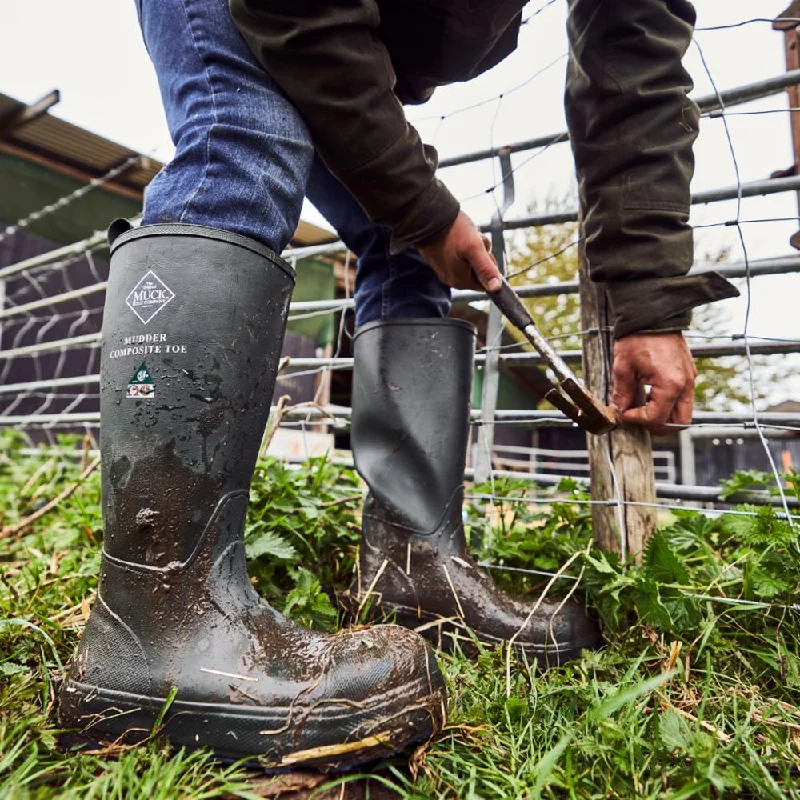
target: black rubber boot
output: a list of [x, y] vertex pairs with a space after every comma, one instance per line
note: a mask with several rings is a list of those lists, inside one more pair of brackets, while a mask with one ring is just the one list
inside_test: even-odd
[[197, 226], [165, 225], [147, 227], [121, 235], [114, 243], [104, 319], [101, 382], [104, 549], [97, 600], [61, 691], [60, 720], [65, 727], [82, 727], [90, 738], [127, 741], [147, 738], [173, 689], [178, 690], [165, 715], [162, 733], [176, 746], [211, 748], [224, 758], [257, 757], [265, 767], [276, 768], [302, 763], [343, 769], [393, 753], [431, 736], [444, 723], [445, 689], [434, 658], [422, 637], [390, 625], [325, 637], [296, 626], [259, 599], [247, 578], [243, 538], [249, 488], [270, 405], [294, 277], [291, 268], [268, 249], [243, 237]]
[[599, 630], [578, 603], [542, 602], [535, 610], [532, 603], [519, 601], [497, 588], [468, 554], [462, 522], [463, 476], [466, 457], [475, 333], [471, 325], [459, 320], [387, 320], [365, 325], [356, 333], [353, 393], [352, 445], [357, 468], [370, 488], [363, 515], [363, 536], [354, 592], [361, 606], [372, 604], [373, 609], [407, 627], [420, 629], [440, 647], [451, 645], [454, 634], [464, 645], [472, 641], [465, 628], [471, 629], [479, 640], [492, 646], [513, 640], [516, 647], [543, 665], [556, 665], [578, 656], [583, 648], [597, 647], [601, 641]]

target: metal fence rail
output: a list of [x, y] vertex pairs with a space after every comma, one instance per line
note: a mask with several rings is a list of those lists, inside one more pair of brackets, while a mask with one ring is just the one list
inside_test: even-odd
[[[741, 263], [701, 265], [693, 269], [689, 274], [700, 274], [707, 271], [716, 271], [730, 279], [752, 277], [800, 273], [800, 256], [787, 256], [782, 258], [756, 260], [747, 265]], [[0, 361], [15, 358], [65, 350], [78, 347], [97, 345], [101, 344], [101, 333], [96, 333], [0, 350]], [[40, 300], [35, 303], [0, 312], [0, 319], [23, 315], [32, 309], [36, 310], [104, 291], [106, 283], [100, 283], [88, 288]], [[515, 286], [516, 294], [525, 299], [577, 294], [580, 286], [577, 281]], [[354, 299], [343, 299], [300, 301], [291, 302], [289, 315], [323, 312], [339, 312], [354, 309]], [[487, 301], [486, 293], [480, 291], [466, 290], [453, 290], [452, 295], [454, 304]], [[721, 348], [719, 352], [712, 349], [701, 357], [712, 357], [724, 355], [741, 355], [741, 348], [736, 348], [732, 353], [722, 353]], [[316, 361], [312, 359], [303, 363], [303, 370]], [[337, 368], [348, 368], [345, 362]], [[774, 352], [795, 352], [791, 349]], [[332, 245], [323, 245], [318, 248], [328, 248]], [[771, 354], [762, 349], [760, 354]], [[341, 246], [337, 242], [337, 249], [342, 250]]]
[[[780, 93], [792, 86], [800, 85], [800, 70], [792, 70], [770, 78], [724, 91], [694, 98], [702, 114], [708, 115], [721, 109], [735, 106]], [[443, 159], [439, 163], [439, 168], [446, 168], [469, 164], [498, 157], [502, 154], [512, 154], [548, 147], [569, 141], [569, 135], [566, 130], [558, 133], [534, 138], [498, 147], [481, 150]]]
[[[512, 475], [539, 485], [557, 485], [558, 476], [514, 473], [492, 469], [493, 426], [506, 424], [527, 428], [573, 425], [558, 411], [495, 410], [499, 372], [504, 366], [539, 366], [542, 362], [537, 353], [501, 351], [497, 341], [502, 330], [499, 316], [490, 317], [486, 352], [478, 353], [474, 362], [484, 370], [484, 409], [472, 413], [472, 424], [481, 429], [481, 440], [474, 471], [467, 471], [467, 478]], [[504, 259], [504, 232], [578, 221], [577, 209], [506, 220], [505, 216], [514, 202], [514, 172], [510, 158], [515, 153], [546, 148], [569, 140], [564, 132], [444, 159], [439, 166], [446, 168], [498, 158], [505, 200], [492, 221], [481, 228], [492, 233], [494, 252], [502, 266]], [[23, 277], [34, 283], [41, 275], [61, 270], [76, 260], [107, 248], [105, 232], [98, 232], [83, 240], [0, 269], [0, 297], [7, 281]], [[759, 433], [766, 427], [784, 435], [800, 431], [800, 413], [697, 412], [691, 430], [716, 429]], [[12, 320], [43, 320], [66, 304], [79, 304], [86, 311], [86, 298], [97, 298], [105, 291], [106, 283], [99, 280], [91, 286], [48, 294], [18, 305], [0, 303], [0, 325]], [[702, 358], [800, 353], [800, 340], [757, 340], [735, 333], [723, 341], [691, 342], [693, 355]], [[703, 113], [707, 115], [800, 85], [800, 69], [776, 77], [696, 99]], [[0, 368], [19, 358], [59, 357], [74, 349], [96, 350], [102, 344], [99, 332], [46, 341], [46, 323], [34, 344], [7, 345], [0, 352]], [[0, 426], [26, 427], [37, 426], [46, 431], [81, 428], [95, 429], [100, 422], [97, 411], [49, 412], [45, 403], [34, 413], [0, 413]], [[72, 387], [85, 391], [84, 397], [94, 397], [100, 380], [95, 371], [84, 375], [36, 374], [35, 380], [0, 383], [0, 396], [26, 397]], [[800, 191], [800, 175], [747, 183], [694, 193], [692, 203], [696, 205]], [[730, 278], [751, 278], [800, 272], [800, 256], [788, 256], [737, 263], [696, 266], [694, 273], [715, 270]], [[283, 418], [289, 426], [323, 425], [336, 431], [349, 429], [350, 408], [307, 408], [290, 409]], [[719, 487], [679, 486], [672, 483], [658, 483], [657, 496], [662, 499], [707, 503], [720, 501]], [[352, 358], [295, 358], [285, 367], [285, 374], [352, 369]], [[290, 315], [345, 312], [353, 307], [352, 298], [291, 303]], [[548, 297], [578, 293], [578, 280], [516, 287], [523, 298]], [[288, 250], [282, 255], [290, 260], [341, 253], [346, 247], [339, 241]], [[486, 303], [485, 293], [472, 291], [454, 291], [454, 303]], [[565, 350], [560, 356], [573, 364], [581, 360], [581, 351]], [[776, 500], [762, 495], [754, 499], [771, 503]], [[741, 225], [741, 219], [719, 224]], [[601, 333], [590, 329], [582, 335]]]
[[[350, 407], [336, 406], [320, 407], [316, 406], [290, 408], [283, 413], [282, 420], [329, 425], [343, 429], [349, 429], [351, 411]], [[494, 416], [495, 423], [510, 424], [523, 427], [555, 426], [576, 427], [575, 423], [556, 410], [503, 410], [497, 409]], [[18, 425], [28, 421], [44, 424], [55, 424], [60, 423], [91, 424], [99, 422], [99, 411], [83, 413], [0, 416], [0, 426]], [[727, 426], [733, 428], [752, 426], [752, 413], [741, 411], [729, 412], [696, 411], [691, 428], [703, 428], [707, 427], [722, 428]], [[790, 412], [761, 412], [758, 416], [762, 426], [800, 430], [800, 413]], [[470, 416], [471, 424], [481, 425], [485, 422], [481, 410], [473, 409]]]

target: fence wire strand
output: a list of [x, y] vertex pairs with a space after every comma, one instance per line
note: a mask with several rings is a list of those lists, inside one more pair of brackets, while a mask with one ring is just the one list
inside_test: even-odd
[[[11, 376], [23, 358], [36, 384], [83, 376], [90, 378], [82, 391], [66, 385], [48, 390], [38, 385], [17, 393], [0, 407], [0, 419], [46, 420], [30, 424], [14, 423], [22, 432], [41, 432], [50, 447], [58, 447], [58, 432], [80, 429], [96, 435], [99, 425], [95, 417], [99, 396], [96, 384], [100, 353], [99, 336], [106, 268], [95, 255], [104, 245], [95, 234], [53, 258], [33, 258], [28, 268], [23, 264], [0, 268], [0, 360], [0, 384], [12, 384]], [[727, 340], [744, 342], [751, 420], [726, 423], [692, 423], [690, 430], [730, 428], [755, 431], [775, 480], [780, 502], [779, 518], [797, 523], [800, 515], [791, 511], [783, 480], [767, 437], [767, 430], [789, 434], [800, 433], [800, 426], [761, 421], [751, 342], [760, 341], [800, 346], [800, 339], [782, 336], [756, 335], [750, 332], [754, 276], [744, 227], [797, 221], [797, 217], [743, 218], [743, 184], [734, 139], [727, 120], [731, 117], [789, 117], [800, 110], [795, 107], [735, 110], [728, 108], [697, 36], [693, 41], [719, 108], [703, 114], [704, 126], [719, 119], [730, 156], [736, 184], [736, 213], [732, 219], [694, 225], [695, 229], [733, 228], [744, 259], [745, 308], [742, 332], [706, 334], [692, 331], [686, 337], [697, 340]], [[683, 510], [690, 506], [665, 502], [645, 503], [625, 499], [608, 441], [605, 452], [612, 483], [609, 498], [588, 500], [571, 497], [511, 497], [498, 494], [500, 487], [491, 449], [484, 453], [490, 464], [489, 493], [467, 492], [466, 499], [494, 505], [502, 503], [526, 503], [546, 507], [554, 502], [614, 509], [621, 537], [622, 557], [626, 556], [624, 509], [631, 507], [667, 512]], [[322, 364], [312, 368], [286, 372], [279, 377], [284, 382], [317, 375], [313, 399], [298, 417], [283, 420], [281, 426], [300, 431], [306, 457], [316, 451], [310, 433], [317, 427], [335, 431], [346, 426], [346, 419], [331, 408], [327, 417], [318, 413], [336, 365]], [[443, 113], [417, 117], [415, 123], [435, 121], [434, 141], [441, 135], [446, 122], [470, 111], [494, 105], [486, 132], [490, 151], [495, 153], [498, 122], [520, 90], [529, 87], [568, 57], [564, 53], [532, 70], [524, 79], [501, 92]], [[140, 157], [135, 156], [76, 190], [24, 216], [0, 232], [0, 244], [40, 220], [63, 209], [133, 166]], [[508, 172], [491, 157], [492, 183], [487, 188], [463, 198], [462, 203], [490, 195], [498, 218], [503, 218], [497, 191], [555, 145], [568, 140], [563, 134], [517, 158]], [[289, 315], [290, 323], [339, 313], [329, 358], [340, 359], [347, 343], [349, 306], [296, 311]], [[580, 237], [535, 261], [508, 271], [508, 279], [517, 278], [570, 252], [585, 241]], [[778, 22], [800, 25], [800, 18], [782, 17], [777, 20], [755, 17], [724, 24], [696, 28], [698, 34], [722, 32], [757, 24]], [[491, 425], [564, 425], [561, 415], [531, 419], [494, 419]], [[531, 28], [558, 0], [547, 0], [525, 16], [522, 25]], [[527, 349], [527, 343], [503, 344], [500, 340], [485, 342], [481, 353]], [[608, 333], [604, 326], [549, 337], [554, 341]], [[709, 516], [728, 514], [753, 517], [757, 511], [700, 507]], [[350, 252], [344, 254], [344, 295], [349, 304], [353, 295], [350, 279]], [[555, 574], [488, 563], [485, 568], [514, 570], [554, 580]], [[604, 351], [603, 379], [610, 389], [612, 364]], [[506, 264], [510, 266], [511, 234], [503, 238]], [[709, 601], [744, 603], [740, 600], [708, 596]], [[51, 342], [51, 332], [60, 329], [59, 345]], [[471, 426], [478, 429], [485, 422], [472, 419]], [[80, 342], [77, 348], [68, 347], [70, 341]], [[5, 350], [16, 354], [3, 358]], [[93, 282], [86, 285], [85, 272]], [[70, 355], [77, 350], [80, 361]]]
[[[754, 424], [775, 480], [787, 518], [790, 518], [788, 503], [784, 490], [782, 477], [778, 469], [759, 420], [753, 361], [748, 333], [752, 308], [752, 276], [750, 268], [749, 252], [746, 244], [744, 230], [738, 222], [741, 216], [743, 198], [741, 173], [732, 135], [725, 115], [721, 119], [735, 175], [738, 193], [736, 209], [736, 229], [745, 264], [746, 278], [746, 305], [742, 337], [745, 345], [748, 370], [748, 383]], [[699, 41], [695, 38], [694, 42], [707, 77], [723, 111], [725, 104]]]

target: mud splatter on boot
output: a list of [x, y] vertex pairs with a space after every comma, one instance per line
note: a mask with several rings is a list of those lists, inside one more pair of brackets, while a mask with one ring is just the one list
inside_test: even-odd
[[176, 689], [159, 732], [177, 746], [207, 747], [229, 758], [253, 757], [272, 769], [303, 763], [343, 769], [390, 754], [426, 739], [443, 726], [445, 713], [445, 687], [431, 651], [421, 637], [399, 627], [383, 626], [331, 636], [312, 633], [288, 621], [258, 597], [247, 578], [243, 532], [251, 480], [273, 390], [294, 276], [290, 267], [266, 248], [240, 236], [196, 226], [162, 225], [123, 233], [112, 245], [111, 272], [104, 315], [101, 388], [104, 548], [97, 599], [60, 695], [60, 722], [105, 741], [137, 741], [148, 737], [167, 700]]

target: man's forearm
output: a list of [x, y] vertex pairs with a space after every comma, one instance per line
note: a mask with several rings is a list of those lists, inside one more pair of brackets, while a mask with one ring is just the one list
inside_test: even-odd
[[697, 136], [699, 117], [696, 106], [687, 96], [693, 84], [681, 61], [690, 43], [695, 19], [694, 8], [685, 0], [570, 0], [568, 28], [571, 52], [565, 102], [579, 184], [586, 239], [586, 254], [592, 279], [606, 284], [615, 317], [615, 332], [620, 336], [643, 330], [678, 330], [688, 327], [693, 307], [737, 294], [735, 289], [720, 276], [685, 276], [693, 262], [693, 234], [689, 224], [690, 184], [694, 170], [693, 144]]
[[345, 0], [335, 3], [304, 0], [230, 0], [231, 12], [236, 23], [261, 63], [305, 118], [320, 155], [334, 174], [347, 186], [373, 221], [391, 228], [396, 239], [407, 244], [421, 245], [441, 236], [454, 221], [459, 209], [457, 201], [435, 176], [436, 159], [434, 150], [426, 151], [415, 129], [408, 124], [402, 107], [393, 90], [395, 78], [388, 54], [377, 33], [380, 20], [375, 0]]

